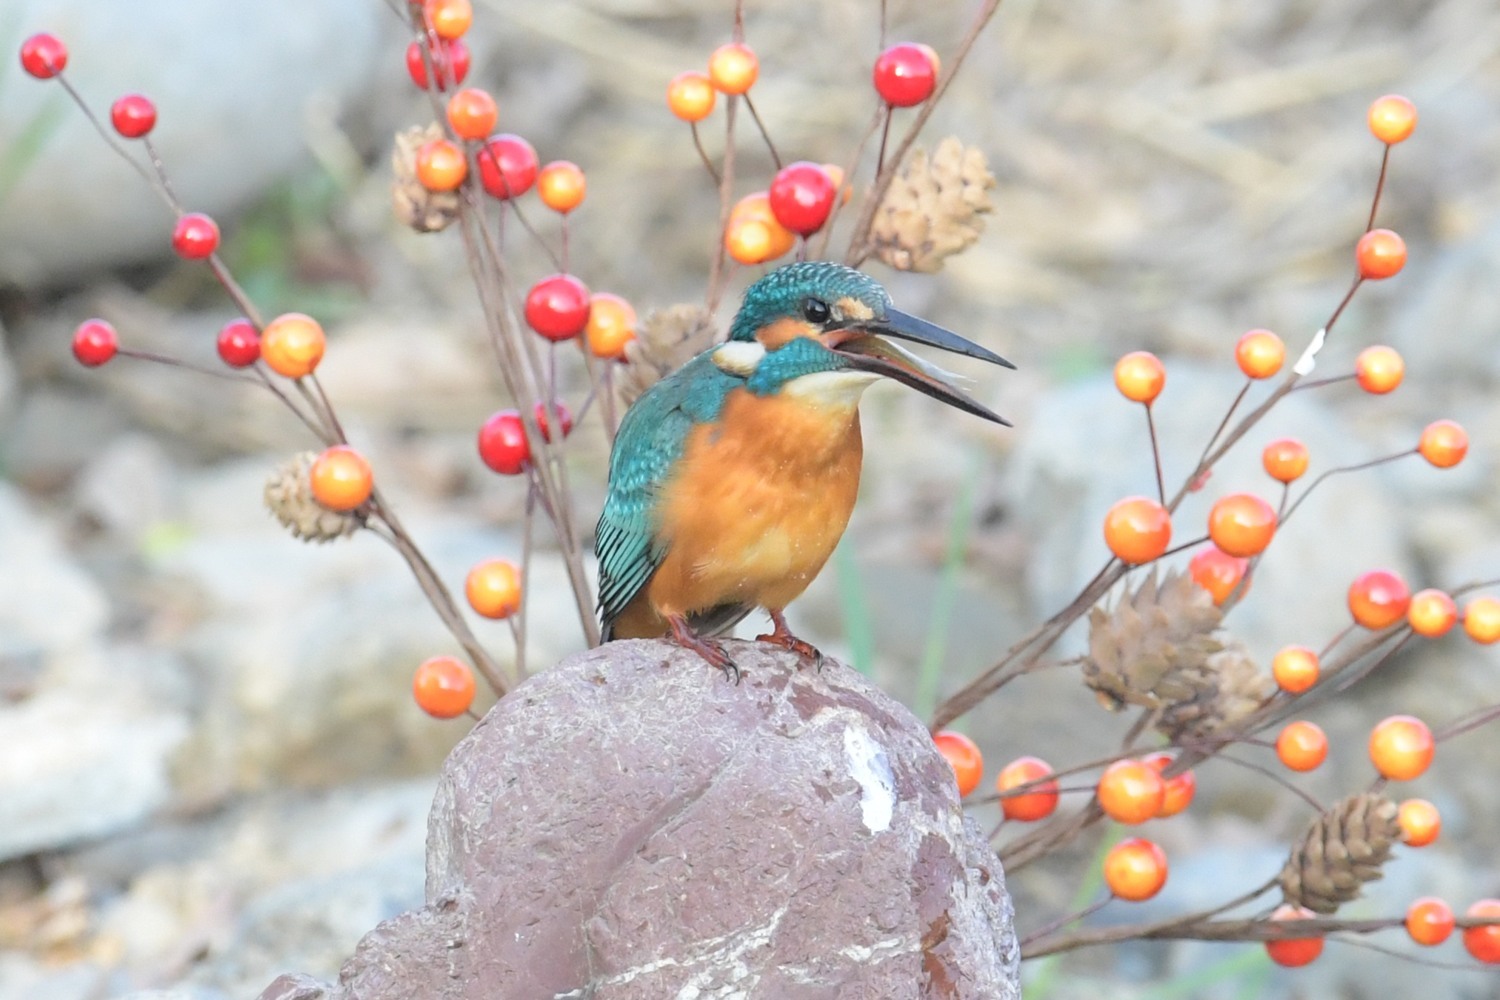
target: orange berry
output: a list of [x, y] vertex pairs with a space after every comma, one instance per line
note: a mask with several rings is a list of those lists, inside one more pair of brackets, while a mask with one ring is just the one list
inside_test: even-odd
[[[1165, 791], [1162, 805], [1157, 818], [1166, 818], [1180, 813], [1188, 807], [1194, 797], [1196, 789], [1196, 778], [1190, 769], [1169, 778], [1164, 776]], [[1162, 774], [1176, 760], [1172, 754], [1165, 752], [1156, 752], [1146, 756], [1143, 761]]]
[[1299, 478], [1306, 472], [1309, 462], [1309, 453], [1307, 448], [1300, 440], [1293, 438], [1282, 438], [1268, 444], [1263, 451], [1262, 458], [1264, 470], [1273, 478], [1280, 482], [1289, 484]]
[[1306, 691], [1316, 684], [1320, 675], [1320, 659], [1317, 653], [1305, 646], [1292, 645], [1283, 648], [1273, 656], [1272, 665], [1273, 677], [1280, 688], [1289, 693], [1296, 694]]
[[1104, 812], [1116, 821], [1131, 825], [1142, 823], [1157, 816], [1161, 811], [1166, 791], [1165, 781], [1154, 767], [1141, 761], [1126, 759], [1111, 764], [1101, 775], [1096, 790], [1099, 803]]
[[1149, 562], [1161, 556], [1167, 549], [1171, 536], [1171, 520], [1165, 508], [1159, 502], [1143, 497], [1129, 497], [1118, 502], [1107, 512], [1104, 522], [1104, 538], [1111, 551], [1124, 562], [1133, 565]]
[[1365, 349], [1357, 356], [1355, 365], [1357, 381], [1361, 388], [1372, 394], [1387, 394], [1400, 385], [1404, 375], [1404, 359], [1394, 348], [1382, 345], [1377, 345]]
[[1389, 145], [1401, 142], [1411, 135], [1417, 122], [1417, 112], [1412, 102], [1403, 96], [1391, 94], [1379, 98], [1372, 103], [1368, 112], [1369, 128], [1376, 138]]
[[1399, 806], [1397, 819], [1402, 832], [1402, 842], [1412, 847], [1427, 846], [1436, 840], [1441, 830], [1441, 817], [1437, 808], [1430, 801], [1414, 798], [1405, 800]]
[[1359, 273], [1362, 278], [1373, 280], [1389, 278], [1401, 270], [1406, 260], [1406, 247], [1401, 237], [1393, 231], [1385, 229], [1375, 229], [1366, 233], [1359, 239], [1356, 249], [1356, 259]]
[[1425, 637], [1434, 638], [1444, 635], [1456, 624], [1458, 616], [1456, 604], [1447, 593], [1436, 589], [1425, 589], [1412, 596], [1407, 609], [1407, 619], [1414, 632]]
[[1451, 935], [1455, 925], [1455, 915], [1450, 905], [1438, 897], [1420, 897], [1408, 907], [1404, 923], [1410, 937], [1418, 944], [1432, 946], [1442, 943]]
[[725, 235], [725, 245], [731, 257], [739, 263], [748, 265], [765, 263], [791, 252], [797, 237], [776, 219], [770, 208], [768, 192], [762, 191], [745, 196], [732, 209]]
[[681, 120], [692, 123], [704, 120], [712, 111], [716, 102], [717, 93], [708, 76], [694, 71], [679, 73], [670, 81], [667, 90], [667, 103], [670, 111]]
[[[1298, 967], [1307, 965], [1320, 956], [1324, 946], [1323, 936], [1305, 938], [1285, 938], [1265, 941], [1265, 946], [1269, 957], [1276, 963], [1285, 967]], [[1315, 914], [1308, 909], [1283, 903], [1270, 916], [1271, 921], [1282, 921], [1314, 918]]]
[[1465, 456], [1468, 448], [1468, 435], [1461, 425], [1451, 420], [1434, 421], [1424, 429], [1419, 440], [1418, 450], [1425, 459], [1434, 466], [1440, 468], [1448, 468], [1460, 463]]
[[470, 0], [426, 0], [423, 6], [427, 22], [438, 37], [449, 41], [459, 38], [466, 33], [472, 23], [473, 12]]
[[1407, 613], [1411, 599], [1408, 587], [1400, 575], [1388, 570], [1372, 570], [1362, 574], [1350, 585], [1347, 597], [1349, 609], [1356, 623], [1370, 630], [1383, 629], [1401, 620]]
[[977, 745], [968, 737], [955, 731], [942, 730], [933, 735], [934, 743], [953, 769], [958, 786], [960, 797], [966, 797], [978, 787], [982, 778], [983, 768], [982, 754]]
[[418, 706], [428, 714], [441, 719], [452, 718], [465, 713], [471, 707], [476, 691], [475, 677], [469, 666], [450, 656], [438, 656], [426, 660], [418, 667], [413, 680], [413, 693]]
[[[1199, 549], [1189, 561], [1189, 573], [1194, 581], [1210, 593], [1216, 606], [1222, 606], [1244, 577], [1249, 565], [1248, 559], [1227, 554], [1214, 545], [1210, 544]], [[1248, 583], [1241, 590], [1242, 594], [1248, 592]]]
[[357, 451], [346, 445], [336, 445], [325, 450], [313, 462], [309, 475], [312, 494], [320, 505], [333, 511], [351, 511], [364, 504], [371, 494], [373, 486], [373, 473], [367, 460]]
[[828, 175], [838, 193], [840, 205], [847, 205], [852, 198], [852, 187], [845, 184], [845, 173], [843, 167], [830, 163], [819, 164]]
[[274, 372], [289, 378], [299, 378], [310, 374], [322, 359], [326, 344], [325, 333], [316, 321], [302, 313], [289, 313], [279, 316], [266, 325], [261, 334], [261, 357]]
[[[1490, 964], [1500, 963], [1500, 924], [1489, 924], [1480, 926], [1466, 927], [1463, 932], [1463, 945], [1470, 955], [1482, 962]], [[1500, 918], [1500, 899], [1488, 898], [1477, 901], [1467, 909], [1465, 916], [1471, 918]]]
[[1263, 379], [1275, 375], [1281, 368], [1285, 359], [1285, 347], [1279, 336], [1269, 330], [1253, 329], [1242, 335], [1236, 344], [1235, 353], [1236, 360], [1242, 372], [1252, 379]]
[[1230, 556], [1249, 557], [1263, 552], [1274, 536], [1277, 520], [1276, 512], [1268, 502], [1253, 494], [1241, 493], [1223, 497], [1214, 504], [1209, 514], [1209, 536], [1216, 545]]
[[1043, 782], [1022, 793], [1006, 796], [1007, 792], [1016, 787], [1053, 774], [1053, 768], [1043, 760], [1032, 756], [1023, 756], [1006, 765], [997, 776], [996, 788], [1001, 795], [1000, 804], [1005, 818], [1025, 822], [1037, 821], [1046, 817], [1055, 811], [1059, 798], [1059, 786], [1056, 780]]
[[1328, 740], [1322, 729], [1315, 724], [1307, 721], [1299, 720], [1287, 724], [1278, 735], [1275, 746], [1277, 755], [1283, 765], [1294, 771], [1303, 772], [1314, 770], [1325, 760], [1328, 750]]
[[1500, 599], [1484, 596], [1472, 600], [1464, 608], [1463, 623], [1466, 634], [1475, 641], [1487, 645], [1500, 641]]
[[479, 563], [470, 570], [465, 581], [465, 595], [470, 605], [478, 614], [491, 619], [502, 620], [510, 617], [520, 609], [522, 597], [521, 572], [515, 564], [505, 559], [491, 559]]
[[620, 296], [605, 292], [591, 295], [589, 316], [585, 331], [585, 339], [590, 352], [597, 357], [615, 360], [624, 360], [627, 345], [636, 339], [637, 314], [629, 302]]
[[1165, 854], [1157, 844], [1144, 838], [1132, 837], [1120, 841], [1109, 850], [1103, 864], [1105, 881], [1114, 896], [1132, 902], [1144, 901], [1156, 895], [1167, 881], [1168, 869]]
[[742, 43], [727, 43], [714, 50], [708, 61], [709, 78], [716, 89], [728, 95], [744, 94], [752, 87], [758, 76], [758, 58], [750, 47]]
[[418, 151], [416, 158], [416, 177], [425, 189], [436, 192], [451, 191], [459, 187], [467, 176], [468, 164], [463, 150], [456, 144], [446, 139], [436, 139], [425, 143]]
[[1164, 386], [1166, 376], [1163, 365], [1154, 354], [1144, 351], [1136, 351], [1125, 355], [1119, 359], [1114, 368], [1114, 378], [1117, 388], [1127, 399], [1149, 405], [1158, 397]]
[[537, 179], [537, 190], [542, 202], [549, 208], [562, 214], [570, 213], [584, 200], [586, 192], [586, 180], [583, 170], [570, 161], [560, 160], [549, 163], [542, 168]]
[[1426, 771], [1434, 756], [1435, 742], [1429, 727], [1419, 719], [1406, 715], [1394, 715], [1383, 720], [1372, 729], [1369, 744], [1369, 754], [1377, 770], [1385, 779], [1401, 781], [1412, 780]]
[[487, 91], [477, 88], [467, 88], [456, 92], [450, 97], [447, 107], [448, 122], [456, 135], [465, 140], [482, 140], [488, 138], [493, 131], [498, 119], [498, 109], [495, 99]]

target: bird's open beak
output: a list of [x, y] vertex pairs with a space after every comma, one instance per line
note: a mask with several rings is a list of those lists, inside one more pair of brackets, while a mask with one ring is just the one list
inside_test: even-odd
[[1016, 367], [1004, 358], [952, 332], [914, 316], [895, 310], [889, 310], [884, 317], [826, 335], [827, 346], [848, 359], [852, 367], [891, 378], [961, 410], [1008, 427], [1009, 422], [973, 399], [956, 384], [957, 376], [925, 361], [885, 338], [894, 337], [928, 345], [1009, 368]]

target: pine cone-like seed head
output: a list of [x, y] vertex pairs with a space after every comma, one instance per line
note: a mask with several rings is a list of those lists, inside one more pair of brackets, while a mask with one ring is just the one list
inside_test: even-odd
[[334, 512], [319, 504], [312, 494], [310, 471], [318, 453], [307, 451], [296, 454], [271, 473], [267, 480], [263, 495], [266, 506], [297, 539], [321, 543], [350, 535], [361, 526], [361, 520], [354, 512]]
[[899, 270], [934, 272], [941, 268], [945, 259], [973, 245], [983, 230], [982, 214], [994, 210], [987, 191], [996, 184], [982, 151], [966, 147], [955, 136], [944, 139], [930, 157], [922, 150], [915, 150], [888, 189], [878, 209], [871, 230], [870, 241], [876, 255], [888, 265]]
[[1311, 823], [1298, 845], [1294, 847], [1279, 877], [1285, 900], [1323, 915], [1334, 914], [1341, 905], [1358, 897], [1363, 884], [1381, 878], [1381, 866], [1390, 858], [1392, 847], [1399, 837], [1398, 805], [1382, 794], [1360, 793], [1341, 800]]
[[636, 338], [627, 345], [624, 370], [620, 379], [618, 392], [623, 405], [629, 406], [657, 382], [715, 343], [720, 336], [709, 312], [701, 307], [688, 304], [679, 304], [652, 311], [639, 326]]
[[393, 181], [392, 192], [394, 212], [399, 221], [420, 233], [436, 232], [446, 228], [457, 218], [460, 203], [457, 191], [433, 192], [423, 186], [416, 176], [416, 156], [419, 149], [429, 141], [445, 137], [442, 128], [435, 123], [425, 127], [414, 126], [396, 134], [392, 155]]

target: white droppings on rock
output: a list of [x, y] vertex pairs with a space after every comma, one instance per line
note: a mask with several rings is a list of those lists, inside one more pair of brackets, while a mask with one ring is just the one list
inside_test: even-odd
[[894, 780], [886, 753], [860, 725], [852, 724], [844, 730], [844, 744], [849, 763], [849, 773], [861, 787], [861, 807], [863, 822], [871, 834], [889, 830], [893, 817], [895, 801]]

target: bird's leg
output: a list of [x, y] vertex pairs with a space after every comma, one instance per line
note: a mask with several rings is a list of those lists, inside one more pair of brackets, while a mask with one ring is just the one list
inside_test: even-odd
[[757, 635], [756, 641], [773, 644], [796, 653], [803, 661], [812, 661], [820, 672], [823, 665], [823, 655], [816, 647], [804, 640], [797, 637], [790, 632], [783, 613], [781, 609], [767, 609], [773, 623], [773, 633]]
[[680, 615], [668, 615], [667, 619], [671, 629], [673, 641], [680, 646], [695, 652], [711, 665], [723, 670], [727, 678], [738, 684], [741, 678], [741, 671], [727, 653], [721, 643], [716, 640], [699, 635], [690, 628], [685, 617]]

